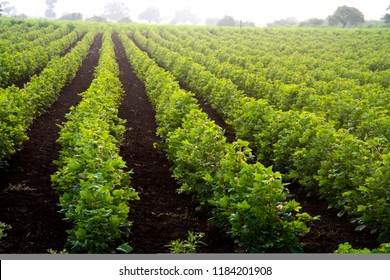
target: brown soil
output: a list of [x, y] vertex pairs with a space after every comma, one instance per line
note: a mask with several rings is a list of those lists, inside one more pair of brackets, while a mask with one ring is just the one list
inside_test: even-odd
[[367, 231], [360, 232], [356, 231], [355, 232], [356, 224], [351, 224], [346, 214], [340, 217], [336, 215], [340, 212], [335, 209], [328, 209], [328, 204], [325, 200], [320, 200], [314, 197], [308, 197], [306, 192], [299, 187], [292, 184], [290, 188], [289, 188], [293, 198], [302, 205], [302, 212], [306, 212], [313, 216], [320, 215], [320, 220], [312, 222], [310, 232], [300, 239], [305, 244], [304, 249], [306, 253], [317, 253], [334, 252], [338, 247], [338, 245], [343, 243], [348, 242], [355, 248], [361, 249], [366, 248], [373, 249], [378, 248], [380, 244], [377, 240], [377, 236], [372, 235]]
[[[51, 188], [50, 175], [57, 171], [53, 161], [58, 158], [60, 147], [55, 141], [59, 136], [59, 129], [57, 125], [65, 121], [65, 116], [71, 106], [75, 106], [82, 99], [77, 94], [86, 90], [92, 81], [94, 69], [98, 60], [98, 51], [101, 46], [101, 35], [95, 39], [87, 57], [74, 80], [68, 85], [64, 87], [58, 99], [47, 112], [34, 121], [28, 133], [30, 139], [23, 144], [22, 149], [13, 155], [10, 160], [7, 168], [0, 170], [0, 175], [2, 179], [0, 183], [0, 221], [11, 225], [12, 229], [7, 231], [8, 235], [0, 241], [0, 253], [46, 253], [49, 248], [61, 250], [66, 242], [66, 224], [63, 220], [63, 216], [59, 214], [58, 197]], [[10, 190], [16, 187], [20, 190]]]

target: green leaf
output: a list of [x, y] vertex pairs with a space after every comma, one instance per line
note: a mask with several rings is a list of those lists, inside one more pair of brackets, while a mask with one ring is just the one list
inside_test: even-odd
[[75, 233], [76, 238], [80, 240], [84, 239], [86, 235], [86, 231], [82, 228], [78, 228], [76, 232]]
[[70, 169], [74, 171], [79, 169], [81, 165], [76, 160], [72, 159], [69, 163], [68, 166]]
[[133, 248], [127, 243], [125, 243], [116, 248], [117, 251], [121, 253], [125, 253], [127, 254], [132, 252], [133, 250]]
[[213, 182], [213, 178], [210, 174], [206, 174], [203, 178], [206, 182], [211, 183]]
[[237, 208], [240, 209], [245, 210], [251, 208], [251, 207], [245, 199], [243, 202], [237, 204]]
[[367, 208], [367, 206], [362, 205], [358, 205], [357, 211], [360, 212], [364, 212]]

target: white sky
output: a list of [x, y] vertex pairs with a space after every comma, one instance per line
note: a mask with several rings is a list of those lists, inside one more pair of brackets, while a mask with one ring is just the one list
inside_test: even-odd
[[[295, 17], [300, 21], [313, 17], [321, 18], [325, 18], [336, 10], [338, 6], [346, 5], [358, 8], [364, 15], [366, 20], [374, 19], [378, 20], [386, 13], [386, 9], [390, 4], [390, 0], [323, 0], [319, 1], [315, 0], [237, 0], [233, 1], [229, 0], [159, 0], [116, 0], [123, 2], [129, 7], [131, 19], [136, 21], [140, 13], [146, 8], [151, 7], [155, 7], [159, 9], [161, 14], [168, 21], [172, 19], [177, 9], [190, 8], [201, 19], [212, 17], [220, 18], [226, 15], [232, 16], [237, 20], [252, 21], [260, 26], [278, 19], [282, 19], [288, 17]], [[65, 13], [76, 12], [81, 12], [85, 18], [90, 16], [103, 14], [105, 3], [116, 1], [114, 0], [57, 0], [54, 11], [58, 17]], [[42, 17], [47, 7], [44, 0], [0, 0], [9, 2], [9, 6], [15, 6], [18, 14], [24, 13], [30, 16]]]

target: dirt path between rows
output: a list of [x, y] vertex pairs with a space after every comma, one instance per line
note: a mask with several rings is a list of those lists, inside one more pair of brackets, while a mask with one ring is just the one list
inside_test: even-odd
[[[63, 216], [59, 214], [58, 197], [51, 188], [50, 175], [56, 171], [56, 167], [52, 162], [59, 157], [60, 146], [55, 142], [58, 138], [59, 129], [57, 125], [65, 121], [65, 114], [69, 112], [69, 108], [78, 104], [81, 98], [78, 94], [86, 90], [89, 86], [93, 78], [94, 69], [98, 62], [98, 52], [101, 46], [102, 35], [98, 35], [95, 40], [88, 55], [73, 81], [63, 88], [57, 100], [45, 114], [35, 120], [28, 133], [30, 139], [24, 143], [21, 150], [13, 155], [9, 162], [10, 167], [0, 170], [0, 221], [11, 225], [12, 229], [7, 231], [8, 235], [0, 241], [0, 253], [46, 253], [48, 249], [62, 250], [66, 240], [66, 224], [63, 220]], [[10, 190], [14, 188], [19, 190]]]
[[189, 230], [196, 232], [205, 232], [206, 236], [203, 240], [208, 246], [199, 248], [198, 252], [223, 253], [234, 251], [232, 240], [208, 224], [207, 215], [198, 213], [194, 210], [197, 206], [187, 195], [177, 194], [176, 190], [179, 186], [176, 181], [171, 177], [170, 164], [162, 151], [154, 148], [153, 144], [161, 140], [156, 135], [156, 128], [155, 113], [147, 97], [143, 83], [134, 74], [124, 52], [123, 47], [116, 34], [113, 35], [115, 49], [120, 69], [120, 76], [125, 92], [122, 103], [119, 109], [119, 117], [127, 121], [126, 125], [127, 131], [125, 135], [125, 140], [121, 153], [129, 168], [133, 170], [132, 184], [140, 194], [140, 201], [131, 202], [131, 209], [130, 218], [133, 222], [132, 231], [129, 242], [134, 249], [134, 253], [166, 253], [170, 251], [166, 246], [171, 240], [186, 239]]

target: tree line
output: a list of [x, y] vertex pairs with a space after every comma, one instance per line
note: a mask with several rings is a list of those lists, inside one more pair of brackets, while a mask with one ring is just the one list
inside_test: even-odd
[[[279, 19], [267, 24], [270, 27], [319, 27], [330, 26], [351, 27], [360, 26], [366, 22], [363, 13], [356, 8], [344, 5], [337, 8], [336, 11], [325, 19], [315, 18], [311, 18], [300, 22], [294, 17]], [[134, 21], [129, 17], [129, 8], [122, 2], [121, 1], [110, 2], [105, 5], [103, 14], [84, 19], [87, 21], [92, 21], [103, 22], [110, 21], [130, 23]], [[254, 22], [248, 21], [236, 20], [229, 14], [222, 18], [207, 18], [204, 23], [211, 26], [255, 26]], [[196, 25], [200, 23], [199, 19], [190, 8], [175, 11], [174, 18], [168, 23], [173, 24], [189, 24]], [[163, 22], [164, 18], [156, 7], [149, 7], [139, 14], [138, 20], [150, 23], [158, 23]], [[26, 15], [22, 15], [16, 16], [16, 8], [12, 6], [6, 0], [0, 3], [0, 15], [5, 14], [16, 17], [22, 18], [26, 18]], [[58, 18], [54, 10], [57, 0], [45, 0], [47, 7], [44, 14], [46, 18], [51, 19]], [[83, 20], [83, 15], [78, 12], [61, 15], [58, 19], [63, 20]], [[386, 13], [380, 20], [374, 23], [390, 23], [390, 13]], [[390, 4], [386, 10], [390, 12]]]
[[[350, 7], [345, 5], [337, 8], [335, 12], [331, 15], [329, 15], [326, 19], [312, 18], [300, 22], [293, 17], [277, 20], [271, 23], [267, 24], [267, 26], [272, 27], [315, 27], [334, 26], [338, 26], [343, 28], [348, 27], [354, 27], [362, 25], [366, 22], [363, 13], [355, 7]], [[385, 23], [390, 23], [390, 14], [386, 13], [380, 20]], [[387, 11], [390, 10], [390, 5], [387, 9]]]

